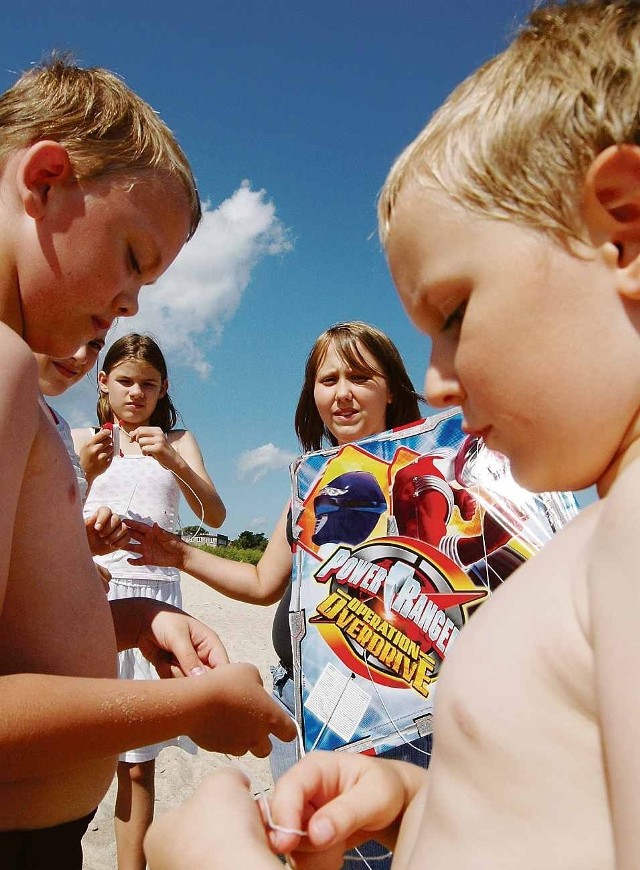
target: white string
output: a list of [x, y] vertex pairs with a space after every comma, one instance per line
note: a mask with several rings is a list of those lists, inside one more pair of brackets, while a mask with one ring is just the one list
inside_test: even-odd
[[371, 671], [368, 659], [369, 652], [363, 648], [364, 660], [368, 673], [370, 681], [376, 693], [377, 697], [383, 708], [391, 725], [404, 743], [411, 746], [414, 750], [429, 757], [431, 756], [431, 752], [420, 748], [404, 736], [397, 726], [395, 721], [387, 707], [374, 679]]

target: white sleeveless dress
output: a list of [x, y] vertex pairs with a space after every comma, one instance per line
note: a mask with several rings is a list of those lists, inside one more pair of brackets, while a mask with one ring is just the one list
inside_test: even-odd
[[[107, 471], [95, 478], [84, 506], [84, 515], [88, 518], [100, 505], [106, 505], [125, 520], [127, 517], [151, 524], [155, 522], [172, 533], [177, 526], [180, 491], [174, 476], [151, 457], [136, 455], [132, 456], [115, 456]], [[156, 566], [132, 566], [128, 560], [133, 555], [123, 549], [104, 556], [96, 557], [96, 562], [106, 567], [112, 574], [108, 596], [110, 600], [137, 597], [145, 597], [182, 607], [182, 600], [179, 572], [177, 568]], [[118, 653], [119, 677], [123, 679], [159, 679], [156, 670], [136, 648]], [[188, 737], [179, 737], [168, 741], [128, 751], [120, 755], [120, 760], [130, 763], [138, 763], [154, 759], [165, 746], [177, 745], [191, 753], [198, 751], [196, 746]]]

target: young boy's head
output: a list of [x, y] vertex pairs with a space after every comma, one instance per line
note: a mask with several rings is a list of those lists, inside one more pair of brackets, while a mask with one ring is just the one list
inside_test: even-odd
[[197, 228], [202, 212], [191, 168], [172, 133], [153, 110], [112, 73], [102, 69], [81, 69], [61, 56], [26, 73], [0, 99], [0, 298], [5, 322], [28, 342], [34, 351], [60, 358], [69, 356], [80, 345], [103, 333], [117, 317], [136, 314], [140, 288], [157, 280]]
[[481, 215], [514, 221], [553, 234], [562, 239], [585, 237], [580, 211], [583, 184], [588, 170], [597, 155], [611, 145], [640, 142], [640, 7], [636, 0], [549, 3], [534, 10], [509, 47], [479, 69], [457, 87], [391, 169], [378, 203], [382, 241], [386, 240], [398, 194], [410, 180], [434, 182], [455, 201]]
[[194, 178], [187, 158], [170, 130], [153, 109], [130, 89], [118, 76], [102, 68], [81, 68], [64, 56], [55, 56], [49, 61], [34, 67], [22, 75], [15, 84], [0, 96], [0, 171], [9, 155], [14, 151], [41, 140], [50, 140], [60, 143], [68, 151], [75, 176], [80, 180], [119, 175], [129, 179], [149, 171], [168, 173], [179, 181], [187, 197], [191, 211], [190, 236], [195, 232], [201, 217], [201, 208]]
[[433, 406], [462, 405], [467, 431], [483, 436], [488, 445], [509, 455], [516, 478], [532, 490], [577, 489], [596, 483], [605, 492], [623, 447], [640, 427], [640, 341], [640, 101], [640, 4], [629, 0], [589, 1], [539, 6], [509, 48], [460, 85], [393, 165], [379, 199], [379, 224], [393, 277], [409, 317], [433, 340], [425, 391]]

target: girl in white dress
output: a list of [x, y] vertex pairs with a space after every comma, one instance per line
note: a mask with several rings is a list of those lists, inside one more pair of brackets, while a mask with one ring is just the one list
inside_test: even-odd
[[[109, 467], [93, 483], [85, 504], [85, 515], [89, 517], [97, 504], [107, 504], [125, 520], [129, 517], [155, 523], [173, 532], [178, 523], [178, 505], [181, 492], [191, 509], [209, 526], [219, 527], [225, 519], [225, 508], [206, 470], [196, 439], [189, 431], [175, 428], [177, 413], [169, 396], [166, 362], [157, 343], [148, 336], [132, 333], [117, 340], [107, 352], [98, 379], [99, 398], [97, 408], [99, 423], [111, 433], [114, 450]], [[144, 870], [143, 837], [153, 817], [155, 782], [155, 759], [167, 742], [129, 751], [120, 756], [118, 767], [118, 791], [115, 810], [115, 826], [119, 870]], [[148, 597], [181, 607], [180, 579], [178, 569], [153, 566], [131, 566], [131, 553], [118, 550], [98, 560], [111, 572], [109, 599]], [[119, 654], [119, 676], [124, 679], [154, 679], [158, 674], [136, 648]], [[79, 456], [94, 436], [94, 430], [73, 431], [74, 445]], [[184, 737], [173, 741], [189, 751], [195, 751], [195, 745]]]

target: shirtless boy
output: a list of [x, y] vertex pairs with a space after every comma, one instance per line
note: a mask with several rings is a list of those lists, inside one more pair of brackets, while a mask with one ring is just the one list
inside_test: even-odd
[[[309, 756], [279, 781], [270, 809], [275, 823], [308, 832], [308, 836], [265, 830], [244, 782], [229, 772], [206, 784], [190, 805], [159, 821], [147, 844], [151, 869], [248, 866], [261, 870], [279, 865], [266, 846], [294, 853], [297, 868], [336, 868], [345, 845], [376, 835], [395, 849], [394, 868], [452, 870], [636, 870], [640, 860], [640, 745], [637, 738], [640, 698], [635, 679], [640, 667], [637, 520], [640, 509], [640, 150], [640, 35], [640, 4], [627, 0], [540, 6], [508, 49], [460, 86], [393, 166], [380, 198], [381, 232], [395, 284], [409, 316], [433, 341], [425, 391], [433, 406], [462, 405], [467, 431], [481, 434], [489, 446], [508, 454], [518, 481], [532, 490], [579, 489], [595, 482], [602, 500], [591, 506], [510, 579], [474, 617], [460, 637], [439, 678], [433, 757], [428, 772], [361, 756], [333, 753]], [[194, 833], [196, 816], [205, 821], [210, 859], [198, 862], [194, 837], [189, 864], [172, 860], [165, 826]]]
[[[43, 844], [44, 861], [68, 868], [81, 866], [80, 831], [112, 781], [118, 751], [186, 733], [208, 750], [268, 755], [270, 731], [290, 740], [296, 730], [263, 689], [255, 667], [226, 663], [226, 653], [213, 631], [179, 611], [144, 601], [108, 604], [88, 549], [74, 472], [61, 439], [38, 402], [38, 373], [31, 349], [61, 358], [104, 331], [116, 317], [135, 314], [139, 289], [160, 277], [198, 225], [201, 210], [191, 170], [171, 133], [148, 106], [105, 70], [81, 70], [60, 59], [25, 75], [0, 98], [0, 511], [3, 531], [0, 546], [0, 865], [40, 868], [39, 858], [29, 852], [33, 841]], [[184, 674], [190, 677], [146, 683], [116, 680], [116, 649], [138, 645], [165, 676]]]

